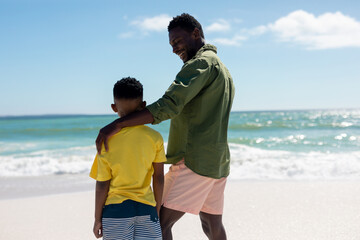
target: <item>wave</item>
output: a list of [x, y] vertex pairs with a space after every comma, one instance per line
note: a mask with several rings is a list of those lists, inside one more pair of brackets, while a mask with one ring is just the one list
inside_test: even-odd
[[261, 123], [245, 122], [247, 123], [238, 124], [230, 123], [229, 127], [228, 128], [232, 131], [253, 130], [257, 130], [272, 129], [276, 130], [283, 129], [297, 129], [295, 130], [304, 129], [320, 129], [318, 130], [325, 129], [337, 130], [344, 129], [360, 129], [360, 125], [357, 125], [360, 123], [342, 122], [320, 123], [316, 123], [310, 122], [306, 123], [296, 122], [275, 122], [269, 121], [267, 122]]
[[88, 173], [90, 170], [92, 162], [96, 153], [95, 146], [93, 146], [67, 148], [63, 149], [49, 150], [37, 151], [29, 153], [16, 154], [5, 156], [0, 156], [0, 176], [34, 176], [45, 175], [68, 174]]
[[334, 153], [313, 151], [309, 152], [296, 152], [276, 150], [266, 150], [239, 144], [230, 144], [231, 158], [231, 172], [230, 177], [234, 179], [320, 179], [360, 179], [360, 151]]
[[[308, 152], [297, 152], [277, 150], [266, 150], [241, 144], [230, 143], [231, 161], [231, 168], [230, 179], [276, 179], [280, 180], [299, 179], [360, 179], [360, 151], [344, 152], [335, 153], [314, 151]], [[0, 156], [0, 176], [33, 176], [46, 175], [69, 174], [89, 173], [96, 152], [95, 148], [92, 144], [92, 146], [66, 148], [62, 149], [37, 151], [27, 154], [15, 154], [7, 156]]]
[[322, 152], [327, 151], [338, 152], [342, 150], [355, 150], [360, 148], [360, 135], [355, 135], [344, 133], [332, 133], [331, 135], [323, 136], [324, 135], [316, 136], [301, 134], [294, 134], [279, 136], [271, 136], [273, 135], [259, 137], [253, 136], [232, 136], [228, 139], [230, 143], [241, 144], [245, 145], [264, 149], [283, 150], [289, 150], [298, 152], [305, 151], [307, 152], [312, 151], [320, 151]]
[[1, 133], [5, 133], [8, 132], [12, 134], [31, 134], [35, 133], [37, 135], [47, 135], [63, 133], [72, 133], [86, 132], [97, 131], [101, 128], [97, 127], [68, 127], [64, 128], [33, 128], [17, 129], [13, 129], [6, 131], [1, 129]]

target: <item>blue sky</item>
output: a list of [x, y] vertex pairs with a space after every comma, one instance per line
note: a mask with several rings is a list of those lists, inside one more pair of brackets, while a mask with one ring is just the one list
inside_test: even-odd
[[360, 108], [360, 1], [190, 1], [131, 1], [25, 0], [0, 0], [0, 86], [1, 92], [0, 115], [73, 114], [111, 114], [112, 90], [113, 84], [122, 77], [131, 76], [138, 78], [144, 85], [145, 99], [149, 104], [161, 97], [182, 66], [182, 61], [171, 50], [166, 29], [169, 19], [184, 12], [194, 15], [203, 26], [207, 42], [217, 46], [218, 54], [232, 74], [236, 87], [236, 95], [233, 106], [233, 111], [336, 108]]

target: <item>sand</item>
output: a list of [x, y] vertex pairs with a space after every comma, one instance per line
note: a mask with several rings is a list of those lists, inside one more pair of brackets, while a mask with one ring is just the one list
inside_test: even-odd
[[[229, 240], [360, 240], [360, 181], [228, 181], [225, 196], [224, 223]], [[70, 240], [95, 239], [92, 233], [94, 197], [94, 192], [89, 189], [89, 182], [82, 183], [87, 191], [72, 192], [49, 195], [49, 191], [35, 196], [27, 194], [11, 194], [10, 179], [0, 179], [1, 194], [0, 201], [0, 222], [1, 230], [0, 239], [12, 240], [47, 239], [56, 240], [65, 239]], [[202, 232], [198, 216], [187, 214], [173, 227], [174, 240], [198, 240], [207, 239]], [[3, 186], [9, 186], [5, 191]]]

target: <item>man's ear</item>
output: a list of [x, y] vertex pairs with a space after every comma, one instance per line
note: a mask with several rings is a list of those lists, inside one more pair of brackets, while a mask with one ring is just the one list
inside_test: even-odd
[[113, 111], [117, 113], [118, 112], [117, 108], [115, 104], [111, 104], [111, 107]]
[[200, 31], [198, 28], [196, 28], [192, 31], [194, 32], [192, 33], [194, 38], [197, 39], [201, 38]]
[[146, 106], [146, 101], [143, 101], [141, 105], [142, 108], [145, 108]]

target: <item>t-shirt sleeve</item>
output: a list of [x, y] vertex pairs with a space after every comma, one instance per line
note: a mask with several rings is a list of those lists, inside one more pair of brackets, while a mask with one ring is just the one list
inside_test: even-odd
[[98, 155], [96, 155], [91, 168], [89, 176], [94, 179], [96, 180], [98, 168], [98, 164], [97, 161]]
[[108, 162], [104, 156], [100, 155], [97, 154], [94, 160], [90, 173], [90, 177], [98, 181], [107, 181], [111, 179], [111, 169]]
[[162, 98], [151, 104], [147, 108], [153, 116], [154, 120], [153, 124], [157, 124], [165, 120], [170, 119], [176, 116], [181, 112], [185, 105], [195, 97], [211, 80], [211, 74], [212, 68], [205, 59], [197, 59], [185, 64], [181, 70], [177, 75], [176, 78], [165, 93]]
[[160, 134], [159, 133], [159, 138], [157, 142], [156, 143], [156, 154], [155, 158], [153, 162], [156, 163], [166, 162], [167, 159], [166, 158], [164, 147], [163, 140]]

